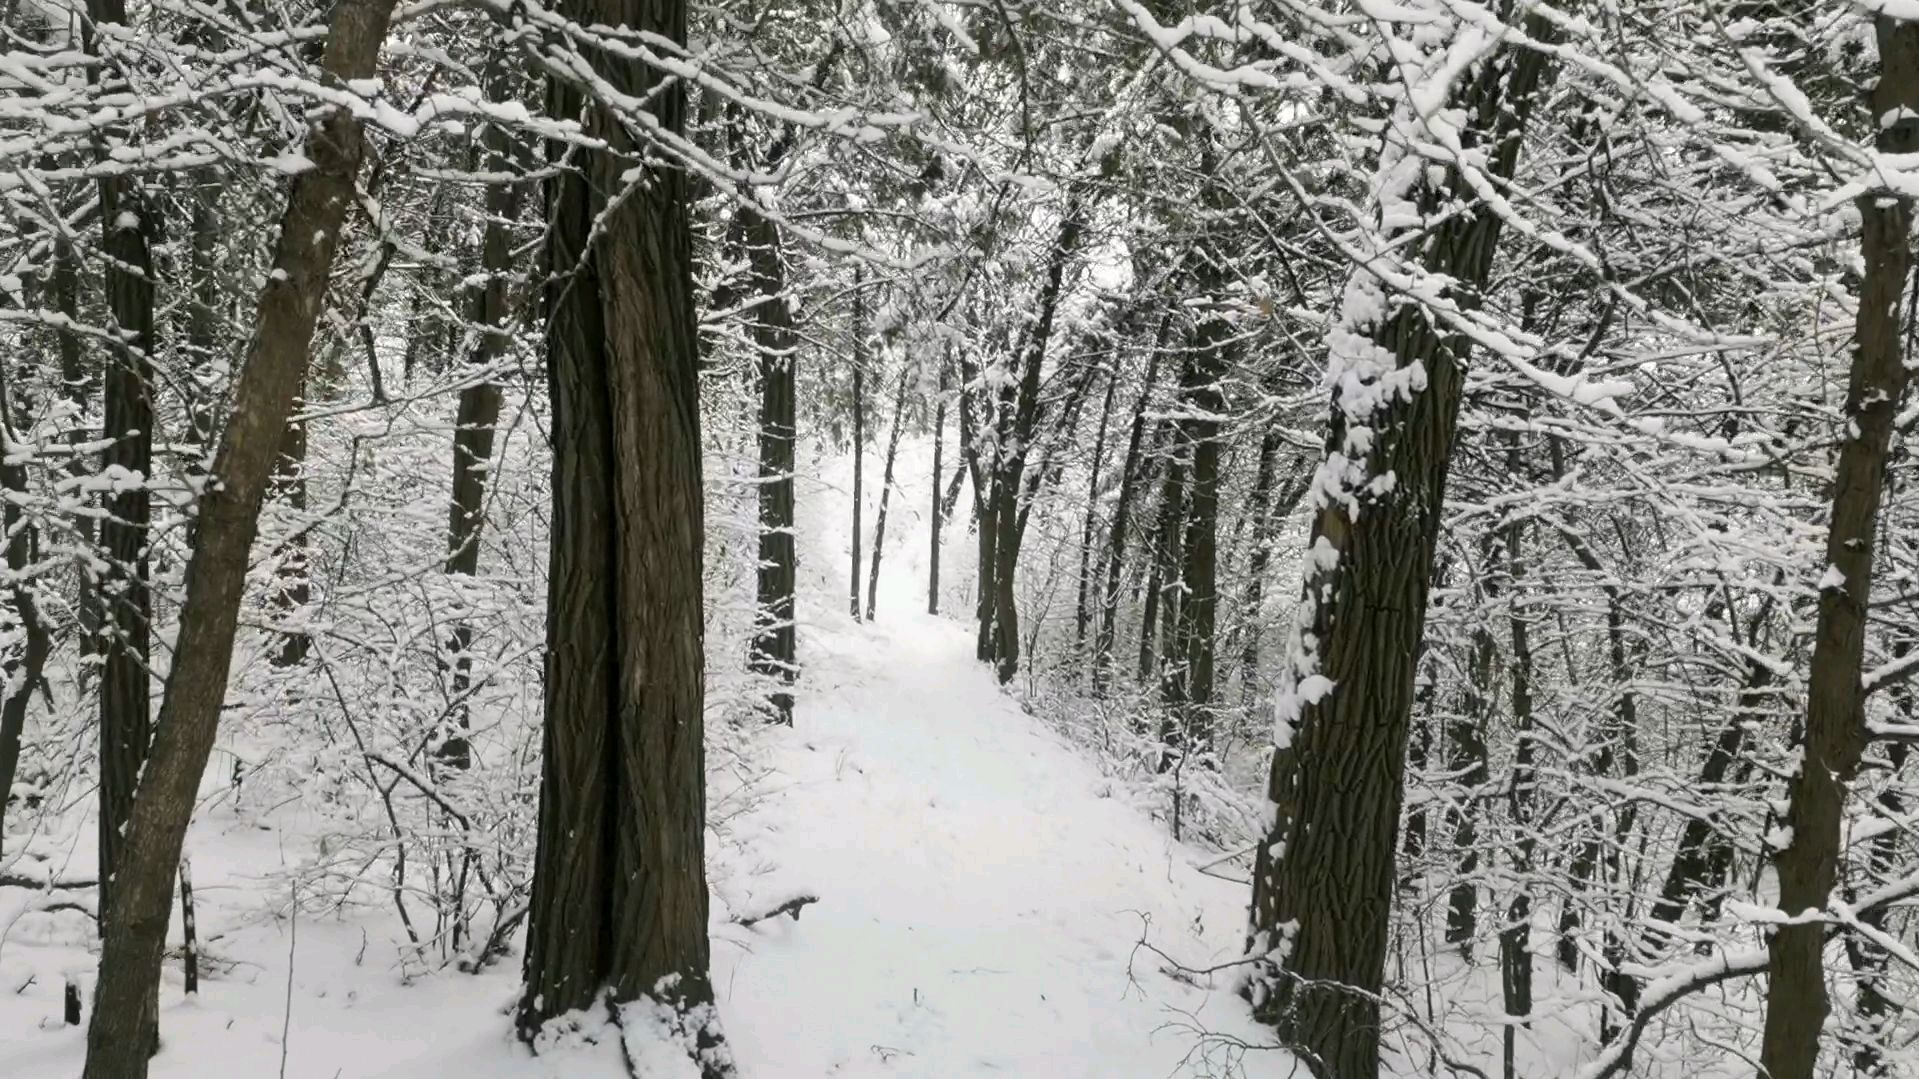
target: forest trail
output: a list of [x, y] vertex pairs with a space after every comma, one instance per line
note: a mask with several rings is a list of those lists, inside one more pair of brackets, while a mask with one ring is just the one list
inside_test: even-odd
[[[1251, 1040], [1259, 1037], [1223, 976], [1188, 981], [1172, 975], [1141, 938], [1196, 968], [1231, 959], [1241, 943], [1245, 886], [1198, 871], [1211, 855], [1176, 843], [1115, 791], [1086, 757], [1029, 715], [973, 660], [970, 628], [954, 620], [883, 610], [876, 625], [834, 616], [804, 634], [809, 666], [793, 730], [752, 731], [741, 761], [715, 769], [709, 854], [713, 893], [713, 969], [721, 1016], [746, 1079], [878, 1076], [1123, 1079], [1238, 1074], [1229, 1044], [1200, 1039], [1200, 1027]], [[291, 867], [315, 854], [311, 820], [290, 806], [259, 817], [220, 806], [203, 813], [191, 838], [206, 968], [198, 998], [184, 997], [178, 961], [169, 959], [161, 990], [165, 1049], [152, 1065], [154, 1079], [225, 1075], [299, 1079], [613, 1077], [625, 1074], [604, 1023], [536, 1058], [511, 1039], [509, 1010], [518, 986], [518, 953], [477, 976], [399, 962], [402, 929], [376, 895], [336, 916], [286, 917]], [[0, 890], [0, 1075], [77, 1075], [84, 1045], [80, 1029], [60, 1026], [60, 985], [69, 972], [91, 986], [90, 926], [79, 913], [23, 913], [29, 893]], [[819, 897], [796, 921], [780, 915], [747, 928], [735, 922], [801, 893]], [[81, 875], [92, 853], [76, 849], [68, 873]], [[899, 566], [896, 607], [910, 571]], [[1252, 1075], [1273, 1066], [1259, 1053]]]
[[1198, 872], [1205, 855], [1176, 843], [1114, 793], [1086, 758], [1021, 711], [972, 657], [971, 632], [955, 623], [914, 613], [816, 638], [812, 688], [776, 754], [785, 789], [743, 822], [749, 850], [761, 848], [780, 867], [740, 889], [761, 910], [799, 892], [820, 897], [798, 920], [715, 928], [719, 995], [748, 1075], [1143, 1077], [1198, 1073], [1196, 1025], [1257, 1037], [1223, 983], [1215, 995], [1167, 976], [1157, 955], [1135, 947], [1142, 935], [1191, 967], [1231, 959], [1242, 941], [1244, 886]]

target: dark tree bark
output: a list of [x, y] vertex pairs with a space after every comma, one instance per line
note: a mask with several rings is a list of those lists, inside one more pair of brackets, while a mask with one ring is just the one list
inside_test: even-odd
[[[108, 312], [119, 339], [104, 357], [103, 435], [112, 441], [102, 456], [102, 470], [140, 478], [108, 495], [99, 534], [108, 568], [101, 588], [104, 608], [100, 703], [100, 784], [99, 845], [102, 930], [113, 909], [111, 895], [125, 852], [125, 826], [151, 737], [150, 614], [148, 543], [154, 414], [151, 355], [155, 345], [154, 294], [150, 240], [156, 223], [141, 191], [130, 177], [109, 177], [98, 184], [107, 268], [104, 281]], [[125, 0], [89, 0], [88, 13], [94, 24], [125, 24]]]
[[[694, 307], [687, 179], [680, 169], [641, 159], [631, 127], [555, 73], [548, 81], [550, 116], [583, 116], [586, 132], [606, 147], [575, 153], [580, 169], [557, 171], [548, 182], [548, 264], [567, 271], [548, 286], [547, 348], [554, 451], [544, 752], [538, 837], [518, 1025], [528, 1039], [551, 1017], [592, 1005], [610, 1008], [648, 997], [674, 1011], [709, 1077], [731, 1073], [712, 1010], [704, 855], [702, 502], [697, 323]], [[676, 134], [684, 130], [686, 85], [628, 57], [589, 51], [594, 73], [627, 99], [647, 102], [651, 126]], [[620, 25], [677, 43], [686, 41], [685, 0], [566, 0], [560, 14], [583, 24]]]
[[[105, 908], [103, 947], [83, 1079], [141, 1079], [146, 1073], [154, 1000], [175, 874], [199, 782], [210, 754], [226, 689], [248, 558], [282, 431], [301, 380], [364, 148], [359, 124], [344, 110], [316, 112], [304, 152], [314, 166], [293, 180], [271, 273], [261, 292], [255, 325], [235, 389], [233, 413], [221, 436], [212, 471], [221, 481], [202, 496], [174, 655], [152, 747], [127, 820], [124, 854]], [[390, 19], [392, 0], [339, 0], [331, 21], [323, 68], [330, 82], [369, 78]]]
[[[1455, 864], [1452, 885], [1449, 889], [1444, 941], [1457, 947], [1462, 957], [1470, 960], [1478, 931], [1480, 849], [1478, 830], [1480, 798], [1490, 780], [1489, 757], [1484, 731], [1492, 713], [1493, 668], [1497, 658], [1495, 643], [1489, 630], [1482, 625], [1474, 632], [1466, 686], [1459, 712], [1446, 722], [1447, 771], [1459, 777], [1460, 792], [1449, 801], [1445, 817], [1452, 834], [1452, 847]], [[1491, 597], [1482, 591], [1481, 600]]]
[[875, 529], [865, 603], [865, 620], [873, 621], [876, 610], [876, 596], [897, 451], [902, 431], [908, 382], [908, 371], [902, 370], [894, 402], [894, 416], [883, 465], [881, 491], [875, 522]]
[[[1530, 947], [1533, 904], [1531, 877], [1538, 836], [1531, 828], [1535, 806], [1535, 745], [1532, 687], [1533, 665], [1529, 628], [1515, 584], [1522, 576], [1523, 521], [1508, 525], [1505, 539], [1508, 574], [1514, 585], [1509, 601], [1511, 711], [1515, 729], [1514, 758], [1508, 789], [1508, 807], [1512, 823], [1519, 834], [1510, 851], [1514, 889], [1498, 939], [1503, 1002], [1509, 1021], [1502, 1030], [1502, 1061], [1505, 1079], [1515, 1079], [1517, 1025], [1530, 1026], [1525, 1021], [1533, 1007], [1533, 960]], [[1508, 448], [1509, 471], [1520, 474], [1517, 448]]]
[[753, 328], [760, 384], [759, 441], [759, 531], [757, 597], [759, 626], [751, 649], [751, 670], [777, 680], [781, 687], [769, 695], [768, 704], [778, 722], [791, 724], [793, 699], [791, 687], [797, 677], [796, 608], [797, 553], [794, 530], [795, 394], [798, 339], [786, 295], [785, 274], [777, 225], [751, 206], [740, 206], [742, 216], [753, 289], [758, 296]]
[[[1326, 452], [1347, 449], [1346, 407], [1362, 409], [1373, 435], [1364, 465], [1367, 476], [1395, 475], [1392, 491], [1361, 492], [1365, 510], [1355, 515], [1337, 501], [1320, 505], [1309, 546], [1326, 545], [1338, 558], [1312, 561], [1306, 584], [1315, 681], [1292, 700], [1271, 772], [1272, 828], [1256, 854], [1249, 951], [1261, 964], [1252, 981], [1256, 1012], [1323, 1077], [1373, 1079], [1379, 1072], [1379, 1017], [1412, 696], [1466, 356], [1458, 337], [1442, 336], [1421, 304], [1408, 302], [1368, 326], [1375, 344], [1401, 369], [1417, 363], [1427, 375], [1423, 390], [1375, 407], [1335, 397]], [[1465, 141], [1483, 148], [1493, 176], [1512, 177], [1524, 126], [1549, 65], [1543, 52], [1505, 46], [1482, 60], [1464, 89]], [[1500, 216], [1483, 206], [1448, 217], [1424, 238], [1425, 267], [1453, 279], [1463, 303], [1485, 285], [1502, 228]], [[1465, 193], [1461, 179], [1451, 174], [1416, 193], [1427, 209]], [[1528, 30], [1550, 36], [1551, 28], [1534, 18]]]
[[[1840, 575], [1840, 584], [1821, 587], [1814, 649], [1809, 673], [1803, 758], [1791, 785], [1786, 823], [1792, 838], [1776, 859], [1780, 911], [1793, 918], [1824, 911], [1836, 885], [1846, 787], [1856, 773], [1868, 737], [1864, 724], [1862, 670], [1879, 510], [1892, 425], [1906, 387], [1902, 302], [1911, 265], [1912, 200], [1901, 193], [1875, 189], [1856, 200], [1863, 227], [1861, 250], [1863, 266], [1845, 414], [1849, 430], [1839, 449], [1826, 554], [1829, 571]], [[1769, 990], [1760, 1060], [1770, 1079], [1811, 1079], [1816, 1069], [1821, 1031], [1830, 1007], [1823, 966], [1825, 922], [1814, 918], [1777, 927], [1769, 944]], [[1881, 73], [1870, 94], [1870, 115], [1879, 123], [1876, 147], [1883, 154], [1919, 153], [1919, 24], [1880, 14], [1874, 18]]]
[[[31, 523], [23, 520], [19, 504], [11, 497], [6, 499], [0, 521], [5, 531], [5, 563], [12, 580], [10, 591], [14, 617], [20, 622], [23, 640], [19, 652], [9, 654], [0, 669], [0, 680], [12, 688], [0, 703], [0, 838], [4, 838], [6, 809], [18, 765], [25, 722], [32, 694], [44, 686], [44, 668], [51, 649], [50, 631], [40, 617], [34, 584], [26, 578], [34, 559], [38, 533]], [[12, 406], [5, 383], [6, 365], [0, 362], [0, 490], [11, 496], [25, 496], [27, 489], [24, 465], [11, 460], [14, 449]]]
[[[1191, 457], [1191, 478], [1187, 493], [1179, 567], [1180, 595], [1173, 635], [1175, 667], [1162, 683], [1169, 712], [1178, 719], [1177, 743], [1168, 746], [1183, 756], [1204, 752], [1212, 742], [1217, 610], [1217, 562], [1220, 472], [1220, 418], [1226, 406], [1220, 384], [1229, 365], [1228, 349], [1235, 330], [1222, 313], [1213, 311], [1196, 328], [1191, 363], [1184, 369], [1181, 416], [1176, 426]], [[1216, 301], [1224, 294], [1225, 268], [1216, 264], [1216, 251], [1205, 260], [1197, 277], [1203, 292]]]
[[[78, 416], [87, 414], [95, 387], [79, 337], [70, 331], [55, 334], [64, 394]], [[52, 306], [72, 325], [79, 325], [79, 278], [71, 242], [61, 235], [53, 238], [51, 289]], [[77, 613], [81, 631], [79, 648], [82, 658], [96, 656], [104, 644], [102, 604], [99, 581], [89, 569], [79, 573]], [[78, 539], [90, 549], [97, 533], [91, 516], [81, 516], [74, 525]], [[83, 457], [77, 453], [68, 466], [69, 474], [77, 479], [87, 470]], [[77, 424], [68, 435], [68, 443], [78, 443], [87, 436], [83, 427]], [[82, 685], [87, 684], [89, 667], [81, 666], [79, 677]]]
[[[468, 361], [471, 370], [484, 376], [460, 390], [452, 448], [453, 479], [449, 502], [448, 547], [444, 570], [450, 575], [472, 577], [477, 573], [496, 430], [503, 402], [503, 386], [490, 372], [503, 356], [509, 339], [512, 225], [518, 219], [524, 199], [522, 184], [509, 181], [489, 185], [485, 201], [486, 221], [481, 235], [480, 280], [469, 287], [466, 306], [478, 336]], [[463, 619], [454, 626], [447, 649], [451, 659], [452, 729], [436, 749], [438, 760], [462, 771], [471, 767], [470, 718], [464, 701], [472, 683], [472, 625]], [[501, 173], [515, 165], [512, 139], [502, 127], [489, 125], [480, 137], [484, 169]], [[488, 77], [488, 99], [498, 102], [513, 101], [516, 66], [503, 55], [494, 58]]]
[[[303, 517], [308, 507], [307, 479], [305, 469], [308, 439], [306, 421], [296, 418], [289, 421], [282, 437], [271, 493], [295, 515], [297, 532], [275, 551], [279, 564], [275, 579], [274, 606], [283, 620], [296, 619], [312, 599], [308, 544]], [[281, 631], [280, 642], [272, 657], [272, 663], [279, 667], [293, 667], [302, 664], [310, 651], [311, 639], [299, 626], [289, 626]], [[305, 409], [305, 378], [292, 406], [295, 414]]]

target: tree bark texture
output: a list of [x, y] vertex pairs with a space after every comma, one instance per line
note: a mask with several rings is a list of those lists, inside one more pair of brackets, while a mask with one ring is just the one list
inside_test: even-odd
[[[293, 180], [270, 275], [261, 292], [255, 326], [235, 388], [233, 410], [213, 462], [218, 483], [201, 498], [195, 546], [188, 563], [176, 648], [151, 751], [128, 817], [123, 859], [107, 902], [103, 946], [93, 1015], [89, 1025], [84, 1079], [140, 1079], [146, 1074], [153, 995], [159, 972], [175, 873], [199, 784], [213, 744], [227, 683], [250, 549], [256, 534], [259, 511], [293, 399], [298, 391], [363, 153], [361, 128], [348, 112], [329, 108], [313, 118], [304, 152], [314, 166]], [[393, 10], [391, 0], [341, 0], [334, 10], [323, 63], [324, 77], [335, 84], [370, 77]]]
[[[1911, 266], [1912, 203], [1908, 196], [1875, 189], [1856, 200], [1862, 223], [1861, 251], [1863, 265], [1845, 415], [1849, 428], [1839, 450], [1826, 552], [1828, 568], [1841, 576], [1841, 583], [1820, 590], [1815, 641], [1806, 693], [1807, 711], [1802, 761], [1791, 785], [1786, 823], [1791, 839], [1776, 859], [1780, 911], [1795, 922], [1777, 927], [1769, 943], [1769, 988], [1760, 1063], [1771, 1079], [1811, 1079], [1816, 1070], [1821, 1030], [1830, 1008], [1823, 961], [1826, 926], [1822, 916], [1836, 886], [1846, 788], [1856, 772], [1866, 744], [1862, 671], [1879, 510], [1892, 425], [1907, 384], [1901, 310]], [[1919, 153], [1919, 24], [1879, 13], [1874, 19], [1882, 72], [1869, 97], [1878, 150], [1889, 155]]]
[[777, 225], [751, 206], [742, 205], [738, 211], [742, 215], [752, 288], [759, 296], [751, 332], [756, 346], [760, 388], [759, 445], [757, 616], [760, 620], [751, 648], [750, 669], [775, 680], [780, 687], [768, 695], [768, 704], [777, 722], [792, 723], [792, 686], [798, 675], [795, 594], [797, 575], [794, 488], [796, 423], [795, 396], [798, 339], [785, 292], [785, 270]]
[[[549, 115], [583, 117], [587, 132], [607, 147], [576, 154], [580, 168], [558, 171], [549, 182], [548, 363], [554, 449], [543, 774], [519, 1027], [529, 1039], [547, 1019], [572, 1010], [652, 998], [676, 1012], [709, 1077], [730, 1072], [711, 1007], [704, 848], [702, 501], [697, 341], [686, 176], [650, 158], [623, 121], [557, 74], [549, 78]], [[628, 98], [645, 101], [660, 129], [678, 133], [684, 126], [685, 86], [630, 58], [590, 51], [594, 73]], [[687, 11], [683, 0], [567, 0], [561, 14], [580, 23], [614, 25], [684, 43]]]
[[[1464, 345], [1440, 332], [1421, 305], [1404, 302], [1369, 326], [1372, 341], [1400, 370], [1419, 363], [1426, 377], [1423, 390], [1378, 406], [1358, 405], [1373, 435], [1363, 463], [1366, 476], [1396, 476], [1392, 491], [1369, 493], [1357, 516], [1335, 500], [1320, 503], [1308, 548], [1337, 556], [1311, 560], [1305, 593], [1315, 666], [1311, 691], [1295, 698], [1270, 775], [1271, 829], [1256, 853], [1249, 952], [1259, 960], [1250, 987], [1257, 1011], [1322, 1079], [1375, 1079], [1379, 1069], [1379, 997], [1388, 940], [1407, 738], [1447, 470], [1464, 379]], [[1483, 59], [1464, 87], [1465, 139], [1484, 148], [1490, 173], [1510, 179], [1518, 161], [1519, 137], [1549, 65], [1544, 53], [1508, 46]], [[1452, 278], [1466, 303], [1487, 279], [1502, 227], [1499, 216], [1483, 207], [1444, 219], [1426, 239], [1425, 268]], [[1348, 449], [1344, 400], [1336, 391], [1327, 445], [1329, 455]], [[1464, 181], [1452, 174], [1417, 195], [1428, 212], [1460, 191]], [[1528, 29], [1550, 34], [1536, 18]]]

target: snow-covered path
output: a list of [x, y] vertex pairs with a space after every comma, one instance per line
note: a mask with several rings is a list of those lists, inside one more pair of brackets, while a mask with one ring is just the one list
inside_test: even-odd
[[715, 964], [720, 1000], [747, 1075], [1140, 1077], [1175, 1075], [1198, 1041], [1192, 1023], [1252, 1038], [1241, 1007], [1224, 992], [1209, 994], [1164, 974], [1160, 958], [1134, 947], [1142, 936], [1194, 967], [1228, 959], [1240, 941], [1244, 888], [1197, 872], [1198, 855], [1117, 799], [1087, 760], [1020, 711], [973, 659], [965, 627], [921, 615], [817, 640], [813, 664], [837, 684], [815, 685], [775, 756], [781, 794], [740, 823], [749, 844], [778, 868], [732, 887], [750, 908], [770, 906], [799, 891], [820, 897], [799, 919], [717, 929]]
[[[1232, 958], [1240, 942], [1245, 887], [1198, 871], [1209, 855], [1179, 844], [1115, 793], [1088, 758], [1024, 712], [974, 659], [968, 627], [947, 619], [884, 609], [876, 625], [833, 616], [804, 634], [807, 674], [794, 728], [752, 732], [741, 788], [717, 779], [709, 860], [713, 884], [713, 967], [721, 1017], [746, 1079], [872, 1076], [1157, 1079], [1164, 1076], [1238, 1074], [1224, 1042], [1201, 1043], [1199, 1028], [1261, 1040], [1227, 985], [1175, 976], [1141, 938], [1196, 968]], [[376, 895], [340, 916], [287, 919], [289, 870], [315, 854], [304, 815], [293, 805], [264, 818], [215, 807], [197, 821], [191, 838], [208, 968], [198, 998], [184, 998], [177, 962], [168, 962], [161, 998], [165, 1048], [152, 1067], [154, 1078], [283, 1075], [294, 1079], [616, 1077], [625, 1073], [604, 1027], [536, 1058], [511, 1038], [509, 1013], [519, 980], [516, 958], [473, 976], [446, 969], [401, 973], [398, 924]], [[61, 980], [70, 974], [91, 989], [90, 926], [79, 913], [15, 915], [32, 896], [0, 889], [0, 1075], [77, 1075], [83, 1034], [60, 1024]], [[800, 917], [736, 923], [801, 892], [819, 897]], [[1285, 1074], [1277, 1053], [1253, 1053], [1247, 1074]], [[887, 599], [911, 593], [905, 564]], [[77, 851], [68, 875], [84, 875], [92, 856]]]

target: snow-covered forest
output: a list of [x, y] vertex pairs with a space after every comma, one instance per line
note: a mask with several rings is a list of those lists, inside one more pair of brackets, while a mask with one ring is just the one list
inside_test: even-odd
[[1919, 1076], [1919, 502], [1912, 496], [1919, 357], [1919, 1], [1859, 0], [7, 0], [0, 27], [0, 1075], [740, 1079], [863, 1076], [1792, 1079]]

